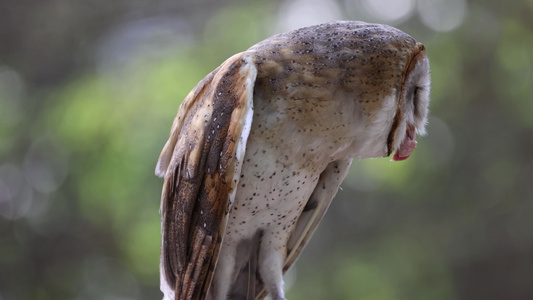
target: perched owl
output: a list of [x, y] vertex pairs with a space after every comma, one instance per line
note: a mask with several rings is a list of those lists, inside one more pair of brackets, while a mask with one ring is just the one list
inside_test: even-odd
[[390, 26], [351, 21], [337, 21], [275, 35], [230, 58], [199, 82], [182, 103], [156, 167], [156, 174], [164, 178], [161, 202], [162, 224], [162, 245], [160, 265], [161, 287], [165, 299], [262, 299], [268, 294], [275, 300], [284, 299], [283, 275], [295, 261], [317, 227], [346, 175], [353, 159], [388, 156], [395, 152], [392, 161], [405, 160], [416, 147], [416, 135], [424, 134], [428, 111], [430, 80], [429, 65], [424, 46], [405, 33]]

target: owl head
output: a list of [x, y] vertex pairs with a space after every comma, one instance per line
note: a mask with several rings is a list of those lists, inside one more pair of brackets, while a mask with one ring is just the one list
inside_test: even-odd
[[[429, 63], [424, 46], [409, 35], [391, 26], [353, 21], [335, 21], [276, 35], [251, 47], [248, 52], [253, 53], [258, 69], [258, 80], [268, 87], [270, 99], [282, 94], [284, 97], [326, 99], [332, 100], [329, 105], [343, 113], [328, 121], [331, 124], [341, 123], [345, 131], [340, 130], [335, 132], [353, 142], [340, 148], [335, 154], [342, 153], [355, 158], [381, 157], [396, 153], [391, 160], [396, 161], [407, 159], [416, 146], [416, 135], [424, 135], [428, 111], [430, 83]], [[316, 124], [321, 120], [311, 120]], [[326, 112], [323, 117], [330, 116]]]

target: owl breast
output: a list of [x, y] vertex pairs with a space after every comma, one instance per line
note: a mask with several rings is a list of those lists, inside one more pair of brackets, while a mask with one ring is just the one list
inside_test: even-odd
[[[348, 112], [343, 112], [340, 106], [321, 95], [301, 95], [297, 88], [291, 97], [272, 96], [267, 80], [258, 80], [254, 96], [254, 116], [235, 199], [229, 218], [225, 239], [237, 242], [243, 239], [249, 239], [259, 230], [265, 235], [271, 235], [276, 239], [286, 241], [317, 183], [319, 176], [329, 163], [345, 153], [341, 149], [348, 149], [353, 140], [349, 133], [355, 124], [347, 121]], [[336, 122], [328, 121], [330, 115], [335, 116]], [[309, 93], [307, 89], [302, 89], [302, 93]]]

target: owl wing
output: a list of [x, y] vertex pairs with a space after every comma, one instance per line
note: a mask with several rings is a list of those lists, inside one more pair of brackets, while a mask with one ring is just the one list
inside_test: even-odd
[[[289, 269], [296, 260], [304, 247], [308, 242], [315, 231], [326, 212], [334, 197], [339, 189], [342, 182], [346, 176], [352, 163], [352, 159], [343, 159], [337, 161], [331, 162], [321, 174], [318, 182], [305, 207], [297, 222], [295, 229], [287, 244], [287, 254], [283, 270], [283, 274]], [[267, 294], [264, 288], [256, 295], [256, 299], [264, 299]]]
[[162, 228], [162, 245], [160, 265], [161, 287], [166, 299], [205, 299], [216, 264], [218, 254], [225, 231], [228, 214], [234, 199], [253, 115], [253, 88], [257, 72], [255, 66], [247, 55], [240, 53], [230, 58], [201, 81], [189, 94], [181, 105], [172, 127], [169, 139], [164, 147], [156, 167], [156, 175], [165, 177], [161, 200]]

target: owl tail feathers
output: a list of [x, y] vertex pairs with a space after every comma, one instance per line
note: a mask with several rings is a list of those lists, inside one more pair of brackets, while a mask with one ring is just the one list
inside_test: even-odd
[[408, 125], [407, 128], [405, 136], [402, 142], [399, 147], [396, 151], [391, 161], [401, 161], [406, 159], [410, 157], [411, 154], [416, 147], [417, 143], [416, 139], [416, 135], [414, 126]]
[[257, 298], [258, 293], [262, 291], [263, 287], [263, 284], [260, 278], [258, 270], [258, 256], [260, 240], [262, 232], [257, 232], [246, 247], [241, 247], [242, 252], [237, 254], [238, 257], [247, 257], [248, 259], [243, 268], [241, 268], [230, 290], [227, 300], [253, 300]]

